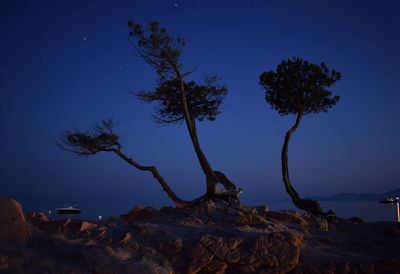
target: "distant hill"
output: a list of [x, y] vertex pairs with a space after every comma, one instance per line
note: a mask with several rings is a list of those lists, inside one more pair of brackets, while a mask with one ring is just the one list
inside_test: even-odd
[[312, 197], [308, 197], [311, 199], [321, 201], [377, 201], [383, 198], [390, 197], [400, 197], [400, 188], [398, 189], [397, 189], [380, 194], [365, 194], [345, 193], [341, 193], [334, 195], [330, 196], [318, 197], [320, 196]]

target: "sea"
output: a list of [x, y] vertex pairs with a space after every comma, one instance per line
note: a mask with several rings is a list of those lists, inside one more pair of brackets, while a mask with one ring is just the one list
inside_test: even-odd
[[[106, 220], [113, 216], [119, 216], [128, 212], [137, 204], [128, 201], [124, 202], [121, 201], [117, 202], [89, 202], [77, 203], [81, 209], [81, 214], [58, 214], [55, 209], [59, 207], [66, 207], [70, 204], [55, 202], [44, 202], [20, 201], [24, 212], [44, 212], [49, 218], [60, 219], [65, 218], [78, 219], [92, 221], [96, 221], [100, 219]], [[398, 222], [398, 204], [381, 204], [376, 201], [321, 201], [320, 203], [324, 210], [332, 209], [339, 217], [345, 218], [356, 217], [361, 218], [366, 222]], [[298, 210], [291, 201], [266, 201], [262, 203], [253, 202], [245, 204], [256, 206], [259, 205], [264, 205], [268, 207], [270, 211], [287, 209], [292, 210]], [[153, 206], [158, 210], [163, 206]]]

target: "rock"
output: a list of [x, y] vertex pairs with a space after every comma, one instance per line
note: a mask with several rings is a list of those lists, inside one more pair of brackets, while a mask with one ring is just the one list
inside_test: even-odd
[[229, 216], [242, 216], [246, 214], [243, 211], [239, 210], [229, 207], [225, 210], [225, 214]]
[[211, 200], [207, 200], [206, 202], [202, 204], [203, 207], [206, 212], [209, 213], [217, 209], [216, 203]]
[[247, 225], [251, 226], [260, 225], [266, 224], [267, 222], [264, 218], [258, 215], [244, 215], [239, 217], [234, 221], [233, 225], [242, 226]]
[[231, 250], [235, 249], [236, 248], [243, 242], [243, 238], [237, 237], [235, 238], [230, 238], [228, 242], [228, 245]]
[[24, 214], [26, 222], [27, 221], [34, 222], [35, 218], [36, 220], [36, 215], [38, 215], [34, 212], [29, 212]]
[[121, 273], [128, 273], [159, 274], [170, 274], [174, 273], [173, 269], [171, 267], [165, 266], [161, 266], [152, 261], [146, 260], [142, 260], [137, 262], [133, 262], [125, 265], [124, 266], [121, 270]]
[[126, 244], [133, 240], [132, 236], [130, 232], [127, 232], [123, 238], [118, 242], [119, 245], [124, 244]]
[[73, 236], [87, 236], [91, 233], [88, 231], [97, 227], [97, 224], [92, 223], [87, 221], [70, 220], [68, 219], [65, 223], [61, 223], [61, 227], [59, 227], [58, 231], [68, 232], [67, 233]]
[[103, 247], [104, 250], [106, 254], [111, 255], [109, 256], [114, 256], [115, 254], [115, 253], [112, 247], [111, 247], [107, 245]]
[[271, 211], [266, 214], [268, 217], [276, 220], [283, 221], [296, 224], [303, 226], [307, 226], [309, 225], [305, 219], [303, 218], [302, 217], [300, 212], [292, 210], [283, 210], [281, 211]]
[[325, 219], [320, 218], [316, 217], [312, 217], [307, 221], [310, 221], [308, 222], [314, 226], [312, 227], [315, 227], [319, 229], [324, 231], [328, 231], [329, 228], [327, 220]]
[[328, 224], [328, 231], [331, 232], [337, 232], [337, 230], [335, 226], [333, 225], [335, 224], [329, 223]]
[[259, 213], [260, 214], [269, 212], [269, 208], [266, 206], [257, 206], [257, 210]]
[[118, 245], [125, 247], [129, 247], [134, 251], [138, 251], [139, 249], [139, 245], [134, 239], [132, 236], [131, 232], [127, 232], [123, 238], [118, 242]]
[[130, 259], [132, 256], [131, 252], [127, 250], [119, 248], [116, 248], [114, 251], [114, 257], [115, 257], [121, 261], [125, 261]]
[[8, 261], [8, 256], [1, 256], [0, 254], [0, 271], [5, 270], [9, 269], [8, 268], [7, 259]]
[[190, 217], [187, 217], [178, 224], [184, 226], [189, 226], [200, 227], [204, 226], [204, 224], [201, 219], [197, 218], [198, 217], [194, 217], [188, 216]]
[[391, 238], [395, 239], [400, 240], [400, 230], [392, 227], [389, 227], [391, 228], [387, 228], [384, 232], [384, 235]]
[[258, 213], [256, 212], [258, 212], [256, 207], [250, 206], [244, 204], [240, 204], [239, 207], [239, 208], [242, 212], [246, 214], [250, 214], [253, 215]]
[[43, 222], [48, 222], [48, 218], [44, 213], [40, 212], [39, 214], [38, 212], [37, 219], [38, 221]]
[[63, 219], [59, 220], [56, 220], [43, 223], [40, 226], [41, 229], [47, 232], [65, 232], [66, 228], [72, 221], [71, 219]]
[[105, 239], [104, 238], [107, 232], [107, 228], [106, 226], [102, 226], [100, 227], [95, 231], [94, 231], [93, 235], [94, 239], [99, 240]]
[[[187, 273], [196, 273], [201, 272], [210, 273], [223, 273], [228, 268], [228, 264], [234, 264], [240, 261], [240, 252], [236, 249], [233, 250], [228, 247], [228, 244], [223, 241], [222, 238], [211, 235], [206, 235], [201, 237], [191, 250], [191, 252], [187, 261]], [[240, 239], [237, 239], [236, 247], [240, 243]]]
[[53, 259], [49, 258], [41, 258], [40, 263], [41, 266], [50, 272], [54, 269], [55, 263]]
[[97, 226], [98, 225], [90, 222], [84, 221], [82, 222], [81, 223], [80, 228], [80, 232], [90, 229], [96, 228]]
[[248, 266], [251, 266], [256, 269], [261, 267], [268, 268], [271, 273], [285, 273], [295, 267], [299, 260], [302, 237], [294, 233], [285, 231], [283, 232], [276, 232], [258, 237], [252, 246], [247, 255], [240, 259], [240, 263], [246, 266], [247, 271], [249, 271]]
[[178, 273], [363, 273], [397, 273], [400, 266], [400, 256], [398, 251], [400, 224], [394, 223], [366, 223], [359, 225], [343, 221], [330, 225], [324, 220], [301, 214], [295, 211], [268, 212], [267, 208], [235, 204], [231, 206], [224, 202], [210, 202], [201, 203], [193, 208], [177, 208], [167, 207], [159, 211], [149, 208], [136, 207], [125, 215], [125, 219], [115, 218], [95, 223], [68, 219], [53, 221], [47, 221], [34, 212], [25, 214], [26, 220], [36, 222], [26, 247], [17, 247], [13, 244], [0, 244], [0, 272], [11, 273]]
[[159, 246], [159, 251], [168, 256], [171, 256], [180, 252], [182, 252], [181, 251], [183, 247], [183, 243], [182, 239], [178, 238], [174, 238], [162, 243]]
[[211, 262], [215, 255], [221, 248], [223, 244], [222, 238], [211, 235], [202, 236], [192, 249], [189, 255], [189, 259], [187, 268], [187, 272], [194, 274], [199, 272], [206, 266]]
[[85, 245], [87, 246], [91, 246], [96, 245], [96, 241], [94, 240], [88, 240]]
[[21, 205], [17, 201], [0, 196], [0, 242], [13, 242], [22, 244], [25, 243], [30, 234], [30, 232], [26, 223], [24, 216]]
[[207, 273], [211, 273], [220, 274], [225, 273], [225, 271], [228, 266], [226, 263], [218, 260], [214, 260], [206, 266], [203, 270], [203, 271]]
[[120, 216], [122, 219], [128, 222], [134, 222], [140, 220], [150, 220], [158, 215], [158, 211], [152, 207], [146, 207], [144, 208], [140, 206], [135, 206], [133, 209], [126, 214]]
[[194, 207], [191, 214], [198, 216], [212, 216], [216, 214], [220, 214], [220, 212], [217, 208], [216, 204], [211, 200], [208, 200]]

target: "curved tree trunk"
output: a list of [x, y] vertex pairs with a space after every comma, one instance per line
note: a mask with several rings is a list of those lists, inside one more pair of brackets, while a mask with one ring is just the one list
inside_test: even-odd
[[316, 216], [325, 216], [329, 214], [335, 214], [330, 210], [326, 213], [325, 213], [318, 202], [310, 199], [302, 199], [296, 191], [291, 184], [289, 175], [288, 160], [288, 149], [289, 141], [292, 135], [297, 129], [304, 114], [299, 113], [296, 119], [295, 125], [286, 133], [284, 143], [281, 154], [282, 174], [285, 187], [286, 191], [290, 196], [295, 206], [308, 212]]
[[121, 158], [133, 166], [140, 170], [147, 171], [151, 172], [153, 176], [160, 184], [162, 188], [167, 194], [178, 207], [190, 207], [195, 205], [203, 201], [206, 197], [206, 195], [203, 195], [191, 201], [186, 201], [179, 198], [168, 185], [163, 178], [159, 173], [159, 172], [155, 166], [143, 166], [136, 162], [131, 158], [130, 158], [123, 153], [121, 152], [120, 148], [118, 149], [114, 149], [110, 150], [115, 153]]
[[[182, 100], [182, 104], [184, 112], [184, 117], [189, 134], [202, 170], [206, 176], [206, 196], [211, 197], [216, 196], [216, 184], [220, 183], [224, 186], [226, 190], [236, 191], [236, 186], [230, 181], [226, 177], [222, 172], [218, 172], [218, 176], [212, 168], [203, 152], [202, 152], [198, 138], [197, 133], [195, 122], [190, 115], [185, 91], [183, 78], [180, 74], [179, 70], [176, 69], [177, 78], [179, 79], [181, 88]], [[236, 193], [236, 198], [239, 193]]]

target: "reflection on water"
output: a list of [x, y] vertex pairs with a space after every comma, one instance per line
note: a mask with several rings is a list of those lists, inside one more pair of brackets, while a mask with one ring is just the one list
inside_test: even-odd
[[[93, 221], [97, 221], [101, 215], [103, 220], [106, 220], [112, 216], [118, 216], [126, 213], [136, 205], [134, 202], [119, 202], [79, 203], [79, 207], [82, 209], [81, 214], [60, 214], [56, 213], [55, 208], [60, 207], [60, 203], [43, 203], [21, 202], [24, 212], [42, 212], [52, 218], [59, 219], [63, 218], [82, 219]], [[331, 209], [336, 212], [337, 216], [344, 218], [357, 217], [362, 218], [367, 222], [390, 221], [397, 221], [397, 204], [379, 204], [378, 201], [349, 201], [345, 202], [339, 201], [330, 201], [328, 202], [321, 202], [321, 206], [326, 210]], [[270, 210], [275, 210], [292, 209], [297, 210], [294, 206], [291, 201], [265, 201], [260, 203], [254, 202], [246, 204], [253, 205], [264, 205], [268, 206]], [[51, 215], [48, 211], [52, 211]]]

